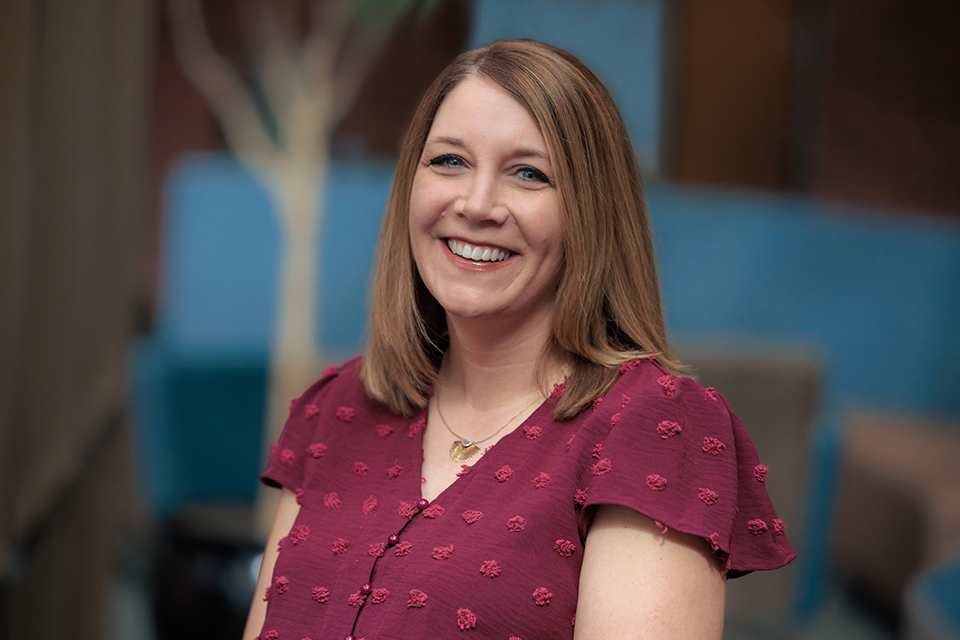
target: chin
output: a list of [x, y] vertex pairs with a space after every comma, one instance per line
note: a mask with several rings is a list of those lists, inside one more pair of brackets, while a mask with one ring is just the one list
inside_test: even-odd
[[451, 305], [442, 305], [447, 315], [462, 319], [475, 319], [487, 317], [494, 315], [490, 310], [478, 305], [453, 304]]
[[491, 299], [490, 292], [482, 292], [469, 288], [452, 287], [448, 286], [440, 286], [437, 293], [431, 292], [436, 300], [448, 315], [464, 318], [473, 318], [485, 315], [495, 311], [491, 306]]

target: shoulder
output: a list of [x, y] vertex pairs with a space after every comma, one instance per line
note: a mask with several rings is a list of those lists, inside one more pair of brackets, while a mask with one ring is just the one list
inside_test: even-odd
[[330, 438], [339, 432], [341, 427], [353, 422], [359, 408], [366, 400], [366, 394], [358, 375], [361, 358], [355, 358], [338, 367], [329, 367], [323, 371], [320, 377], [298, 397], [291, 400], [287, 419], [279, 439], [270, 449], [268, 470], [261, 476], [268, 484], [286, 486], [294, 490], [301, 486], [305, 467], [309, 460], [321, 458], [331, 444]]
[[695, 394], [702, 400], [713, 399], [717, 392], [712, 387], [706, 388], [697, 383], [693, 378], [682, 376], [676, 376], [669, 372], [652, 357], [627, 361], [620, 365], [621, 384], [627, 387], [635, 389], [640, 392], [654, 393], [669, 398], [679, 398], [684, 395]]
[[358, 356], [339, 366], [329, 366], [325, 368], [318, 379], [312, 384], [298, 397], [291, 400], [290, 409], [292, 415], [301, 412], [315, 416], [320, 408], [333, 396], [341, 397], [345, 394], [351, 397], [357, 394], [366, 395], [359, 377], [359, 372], [362, 365], [362, 356]]
[[[647, 421], [655, 417], [661, 420], [683, 420], [700, 429], [709, 431], [729, 429], [731, 423], [730, 408], [721, 394], [713, 387], [704, 387], [691, 378], [674, 376], [652, 358], [642, 358], [623, 363], [619, 380], [609, 392], [595, 402], [594, 409], [604, 408], [608, 411], [619, 408], [622, 418], [643, 416]], [[670, 427], [662, 426], [661, 431]]]
[[[688, 470], [697, 469], [698, 473], [708, 472], [716, 483], [727, 485], [735, 483], [737, 456], [732, 413], [722, 396], [712, 388], [704, 388], [691, 378], [673, 376], [652, 359], [638, 359], [623, 364], [620, 379], [609, 392], [594, 404], [595, 421], [608, 430], [603, 450], [613, 464], [620, 458], [620, 467], [634, 468], [633, 462], [649, 470], [644, 480], [662, 492], [665, 481], [675, 482], [690, 478]], [[723, 486], [725, 490], [736, 492], [732, 486]]]

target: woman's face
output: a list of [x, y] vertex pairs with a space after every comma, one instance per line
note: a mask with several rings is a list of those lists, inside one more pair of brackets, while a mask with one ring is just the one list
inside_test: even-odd
[[465, 318], [503, 319], [549, 323], [563, 259], [560, 199], [546, 142], [532, 113], [509, 93], [488, 78], [476, 77], [464, 80], [440, 103], [414, 177], [410, 202], [409, 231], [414, 258], [424, 283], [449, 315]]

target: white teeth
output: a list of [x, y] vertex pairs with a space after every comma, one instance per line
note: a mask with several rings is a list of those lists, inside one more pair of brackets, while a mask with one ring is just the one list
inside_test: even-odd
[[448, 238], [447, 243], [451, 252], [464, 258], [476, 261], [489, 261], [494, 262], [501, 261], [513, 254], [509, 252], [490, 248], [474, 247], [466, 243], [462, 244]]

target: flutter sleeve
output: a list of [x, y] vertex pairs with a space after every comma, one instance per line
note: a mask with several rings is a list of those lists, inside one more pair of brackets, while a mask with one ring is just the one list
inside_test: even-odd
[[293, 399], [290, 404], [290, 412], [278, 441], [271, 446], [266, 470], [260, 476], [261, 481], [268, 486], [288, 488], [299, 493], [303, 485], [307, 463], [310, 458], [321, 458], [325, 453], [326, 445], [318, 442], [314, 442], [322, 407], [329, 392], [332, 382], [338, 375], [337, 368], [328, 368], [319, 379], [298, 398]]
[[610, 504], [628, 507], [656, 521], [659, 525], [704, 538], [721, 557], [732, 577], [754, 570], [779, 568], [797, 557], [784, 532], [785, 524], [778, 519], [764, 485], [769, 470], [761, 464], [756, 451], [739, 417], [731, 410], [725, 398], [712, 388], [704, 388], [689, 378], [675, 378], [650, 361], [626, 370], [620, 381], [596, 407], [594, 418], [607, 429], [605, 438], [594, 446], [583, 468], [584, 484], [590, 484], [583, 507]]

